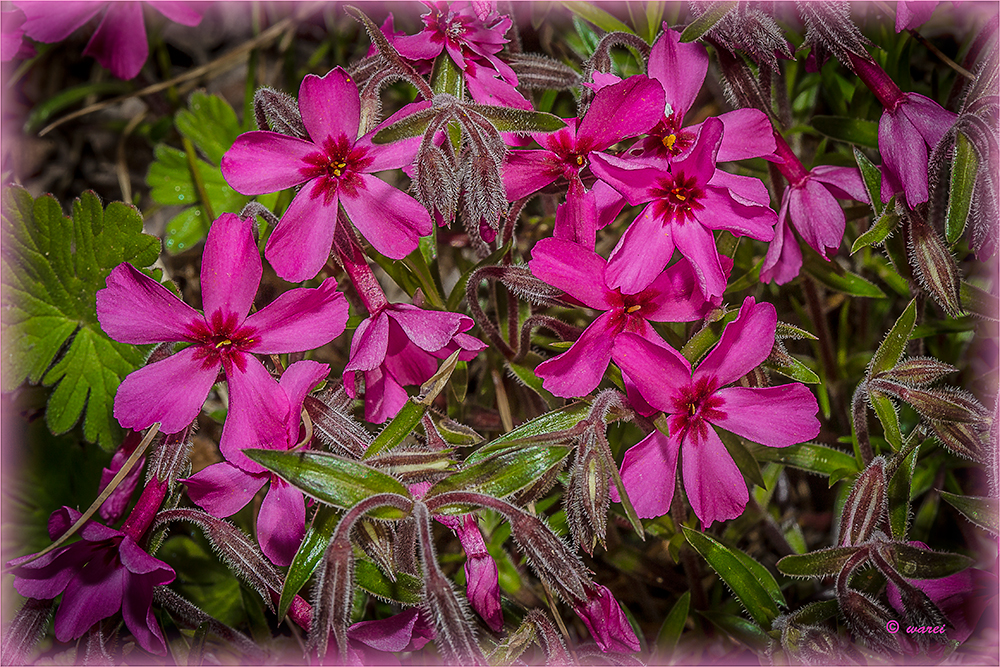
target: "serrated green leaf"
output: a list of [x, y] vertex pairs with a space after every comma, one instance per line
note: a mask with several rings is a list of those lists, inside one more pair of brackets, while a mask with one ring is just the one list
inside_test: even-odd
[[804, 262], [803, 267], [809, 274], [820, 282], [833, 290], [853, 296], [873, 298], [885, 298], [885, 294], [880, 288], [861, 277], [843, 268], [835, 261], [828, 262], [824, 260], [808, 246], [804, 246]]
[[945, 220], [945, 232], [947, 243], [952, 244], [958, 241], [964, 231], [970, 210], [974, 189], [976, 175], [979, 167], [978, 158], [974, 149], [965, 135], [957, 132], [954, 151], [952, 159], [949, 197]]
[[497, 452], [507, 449], [524, 447], [524, 439], [535, 438], [547, 434], [565, 430], [573, 427], [589, 415], [590, 405], [584, 402], [577, 402], [543, 415], [527, 422], [500, 436], [471, 454], [466, 461], [467, 466], [483, 460], [488, 456]]
[[294, 598], [309, 579], [319, 564], [329, 544], [340, 518], [338, 511], [327, 505], [320, 505], [313, 518], [287, 572], [280, 595], [277, 613], [279, 621], [284, 618]]
[[690, 545], [701, 555], [723, 580], [743, 606], [746, 611], [756, 624], [765, 629], [769, 629], [773, 621], [779, 614], [778, 607], [765, 587], [732, 550], [701, 532], [682, 526], [685, 537]]
[[396, 572], [396, 581], [389, 580], [373, 563], [366, 560], [358, 560], [355, 565], [355, 582], [357, 586], [371, 594], [385, 600], [390, 600], [406, 606], [413, 606], [421, 603], [423, 596], [423, 581], [419, 578], [404, 572]]
[[757, 460], [763, 462], [774, 462], [822, 475], [830, 475], [836, 471], [847, 468], [854, 473], [858, 472], [857, 462], [849, 453], [812, 443], [804, 443], [782, 448], [767, 447], [750, 443], [750, 450]]
[[175, 125], [180, 133], [190, 139], [212, 164], [218, 165], [226, 151], [230, 148], [240, 134], [241, 128], [235, 112], [228, 102], [216, 95], [210, 95], [203, 91], [195, 91], [190, 96], [187, 109], [180, 109], [175, 116]]
[[906, 344], [912, 332], [916, 319], [916, 307], [914, 298], [906, 307], [885, 337], [873, 356], [868, 372], [869, 378], [882, 372], [889, 370], [897, 364], [904, 353]]
[[1000, 534], [1000, 510], [997, 499], [988, 497], [967, 496], [941, 491], [940, 494], [943, 499], [958, 510], [963, 516], [976, 525], [995, 535]]
[[852, 246], [851, 253], [853, 254], [866, 247], [881, 244], [897, 227], [900, 219], [894, 210], [887, 208], [875, 223], [865, 232], [858, 237]]
[[73, 203], [72, 217], [65, 217], [58, 202], [47, 194], [35, 200], [25, 189], [11, 185], [3, 194], [2, 328], [3, 354], [3, 391], [11, 391], [26, 381], [55, 386], [46, 411], [47, 424], [56, 435], [72, 428], [86, 408], [84, 436], [108, 451], [116, 446], [122, 432], [112, 414], [113, 398], [123, 377], [143, 364], [145, 349], [112, 341], [101, 329], [96, 314], [96, 291], [105, 287], [105, 281], [112, 269], [125, 260], [140, 268], [153, 264], [159, 253], [159, 239], [142, 233], [142, 218], [135, 207], [114, 201], [105, 210], [96, 194], [88, 191]]
[[474, 110], [489, 121], [498, 131], [525, 134], [540, 132], [544, 133], [556, 131], [566, 126], [565, 121], [552, 114], [509, 107], [482, 105], [471, 105]]
[[777, 564], [777, 569], [787, 576], [804, 577], [823, 577], [839, 574], [849, 559], [863, 547], [849, 546], [851, 547], [832, 547], [801, 555], [791, 555], [781, 558]]
[[906, 578], [913, 579], [937, 579], [953, 575], [971, 566], [974, 561], [969, 557], [955, 553], [938, 552], [924, 549], [904, 543], [897, 542], [887, 544], [882, 548], [890, 565]]
[[818, 131], [824, 135], [834, 139], [874, 149], [878, 149], [878, 123], [860, 118], [816, 115], [812, 120], [812, 126]]
[[707, 10], [707, 11], [686, 27], [682, 33], [679, 42], [684, 43], [693, 42], [709, 31], [731, 10], [736, 7], [738, 3], [734, 0], [721, 2]]
[[[326, 452], [306, 450], [293, 452], [251, 448], [243, 450], [247, 457], [273, 472], [308, 496], [342, 509], [347, 509], [373, 495], [381, 493], [393, 493], [409, 498], [410, 494], [406, 487], [396, 479], [362, 463], [337, 456]], [[391, 507], [383, 507], [369, 513], [373, 518], [396, 519], [406, 515], [401, 511]]]
[[883, 205], [881, 201], [881, 174], [878, 168], [864, 155], [862, 151], [855, 146], [853, 151], [856, 162], [861, 173], [868, 196], [876, 216], [881, 216], [883, 209]]
[[656, 639], [656, 650], [662, 657], [669, 657], [675, 649], [685, 626], [690, 606], [690, 592], [686, 591], [673, 606], [663, 622]]
[[425, 499], [450, 491], [472, 491], [500, 498], [508, 496], [529, 486], [550, 469], [562, 461], [570, 453], [571, 447], [558, 445], [532, 447], [501, 453], [468, 467], [434, 484], [425, 494]]
[[603, 30], [607, 32], [623, 32], [634, 34], [631, 28], [626, 25], [609, 13], [591, 3], [575, 1], [563, 1], [561, 4], [575, 14]]
[[883, 427], [885, 438], [894, 451], [898, 451], [902, 443], [902, 437], [897, 413], [891, 399], [879, 392], [875, 391], [869, 391], [869, 399], [876, 414]]

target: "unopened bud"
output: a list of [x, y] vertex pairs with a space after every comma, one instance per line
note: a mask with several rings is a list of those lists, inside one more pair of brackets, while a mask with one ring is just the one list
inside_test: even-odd
[[303, 123], [297, 100], [288, 94], [266, 87], [262, 87], [255, 92], [254, 99], [254, 111], [258, 128], [262, 130], [270, 130], [302, 139], [310, 139], [309, 135]]
[[912, 388], [897, 382], [884, 379], [873, 379], [870, 383], [870, 388], [892, 396], [911, 405], [920, 415], [929, 420], [967, 423], [986, 424], [989, 416], [987, 410], [970, 394], [953, 388], [937, 389], [928, 389]]
[[562, 599], [575, 606], [587, 603], [587, 592], [592, 586], [589, 574], [578, 555], [539, 518], [523, 511], [513, 516], [509, 517], [513, 536], [516, 542], [525, 553], [535, 573], [552, 587]]
[[586, 446], [582, 442], [579, 447], [564, 501], [569, 526], [575, 542], [589, 554], [593, 554], [593, 548], [598, 541], [605, 546], [606, 521], [609, 504], [609, 490], [610, 474], [602, 457], [595, 447]]
[[375, 562], [391, 581], [396, 581], [394, 550], [395, 534], [394, 525], [387, 523], [362, 518], [358, 521], [353, 534], [357, 544], [361, 546], [367, 555]]
[[883, 606], [856, 591], [848, 589], [843, 595], [838, 595], [838, 600], [842, 612], [852, 633], [863, 641], [873, 650], [886, 654], [900, 651], [899, 643], [896, 635], [886, 628], [898, 627], [898, 623]]
[[874, 377], [893, 380], [914, 387], [924, 387], [949, 374], [959, 370], [953, 366], [929, 357], [918, 357], [904, 360], [891, 369], [878, 374]]
[[988, 465], [987, 456], [988, 447], [987, 430], [979, 424], [952, 422], [931, 421], [930, 426], [934, 434], [942, 445], [950, 451], [960, 457]]
[[863, 544], [869, 541], [884, 518], [887, 510], [885, 459], [881, 456], [874, 459], [859, 475], [846, 500], [842, 514], [838, 544], [842, 546], [853, 546]]
[[911, 213], [909, 220], [909, 255], [910, 263], [923, 286], [946, 311], [952, 317], [959, 315], [962, 311], [959, 296], [959, 286], [961, 274], [954, 258], [938, 233], [915, 214]]
[[414, 181], [414, 188], [417, 199], [425, 206], [439, 226], [450, 224], [455, 217], [459, 188], [457, 177], [457, 166], [451, 156], [432, 142], [426, 141], [422, 145], [415, 162], [416, 170]]

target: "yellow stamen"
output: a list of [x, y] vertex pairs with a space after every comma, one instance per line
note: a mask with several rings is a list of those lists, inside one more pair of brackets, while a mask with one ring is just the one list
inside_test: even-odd
[[228, 339], [225, 339], [221, 341], [215, 346], [217, 350], [224, 346], [231, 345], [232, 341]]
[[577, 155], [575, 159], [578, 166], [582, 166], [584, 164], [584, 160], [583, 156], [579, 155]]
[[675, 134], [671, 134], [663, 138], [662, 142], [667, 149], [672, 149], [675, 143], [677, 138]]
[[626, 310], [627, 313], [632, 313], [641, 309], [641, 305], [636, 304], [638, 305], [629, 306]]
[[697, 410], [696, 406], [693, 402], [692, 404], [689, 404], [689, 411], [691, 416], [695, 415]]

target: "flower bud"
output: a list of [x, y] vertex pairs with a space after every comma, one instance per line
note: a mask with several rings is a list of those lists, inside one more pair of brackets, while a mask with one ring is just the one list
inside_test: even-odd
[[595, 447], [581, 443], [571, 473], [570, 481], [564, 499], [564, 504], [571, 533], [577, 545], [591, 555], [598, 540], [605, 547], [606, 522], [609, 504], [609, 493], [610, 473], [602, 457]]
[[910, 263], [923, 286], [946, 311], [952, 317], [958, 316], [962, 311], [959, 296], [959, 286], [961, 274], [954, 258], [939, 235], [919, 217], [911, 212], [909, 220], [909, 255]]
[[270, 130], [302, 139], [309, 139], [309, 135], [303, 123], [297, 100], [288, 94], [266, 87], [262, 87], [255, 92], [254, 99], [254, 109], [257, 126], [261, 130]]
[[949, 374], [959, 370], [953, 366], [929, 357], [918, 357], [904, 360], [891, 369], [877, 374], [874, 378], [883, 378], [895, 381], [913, 387], [924, 387]]
[[892, 633], [888, 628], [893, 626], [890, 622], [898, 623], [883, 606], [856, 591], [848, 589], [845, 594], [837, 596], [841, 610], [853, 634], [874, 650], [886, 654], [900, 651], [900, 646], [896, 634]]
[[841, 546], [853, 546], [863, 544], [869, 541], [887, 513], [887, 504], [885, 468], [885, 459], [881, 456], [874, 459], [859, 475], [845, 503], [842, 514], [838, 543]]

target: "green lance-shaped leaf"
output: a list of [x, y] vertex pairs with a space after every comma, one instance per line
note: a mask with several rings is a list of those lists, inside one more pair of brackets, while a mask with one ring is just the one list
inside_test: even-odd
[[769, 629], [773, 620], [779, 615], [777, 604], [765, 587], [757, 577], [758, 573], [752, 573], [740, 558], [731, 550], [705, 534], [684, 526], [683, 531], [688, 542], [709, 564], [719, 575], [741, 603], [751, 618], [762, 628]]
[[738, 3], [734, 0], [721, 2], [711, 8], [686, 27], [682, 33], [680, 39], [681, 43], [693, 42], [701, 37], [710, 30], [731, 10], [736, 7]]
[[436, 373], [421, 386], [419, 395], [408, 400], [398, 414], [379, 434], [362, 455], [362, 459], [367, 459], [398, 446], [417, 426], [436, 396], [443, 390], [456, 366], [461, 350], [456, 350], [443, 362]]
[[769, 635], [754, 623], [739, 616], [715, 611], [698, 612], [722, 631], [723, 635], [739, 641], [752, 650], [761, 654], [766, 653], [771, 643], [771, 639]]
[[571, 428], [587, 417], [590, 411], [590, 404], [583, 402], [578, 402], [547, 413], [527, 422], [500, 436], [471, 454], [466, 460], [466, 465], [475, 464], [498, 452], [509, 449], [515, 449], [531, 445], [525, 442], [538, 442], [547, 434], [563, 431]]
[[430, 108], [410, 114], [377, 132], [372, 139], [373, 144], [385, 144], [422, 135], [434, 117], [440, 113], [440, 109]]
[[806, 245], [802, 244], [804, 260], [803, 266], [807, 273], [823, 284], [831, 289], [848, 295], [871, 298], [886, 298], [884, 292], [877, 286], [861, 277], [843, 268], [835, 261], [828, 262], [824, 260], [813, 250]]
[[856, 239], [852, 247], [851, 252], [853, 254], [866, 247], [880, 244], [894, 232], [899, 223], [900, 217], [894, 210], [886, 209], [870, 228]]
[[850, 117], [817, 115], [813, 117], [812, 124], [815, 129], [830, 138], [874, 149], [878, 149], [878, 123], [868, 120]]
[[663, 657], [669, 657], [676, 647], [685, 625], [690, 607], [690, 591], [685, 591], [668, 613], [657, 636], [656, 645], [657, 652]]
[[[340, 508], [347, 509], [367, 498], [378, 493], [394, 493], [410, 499], [410, 493], [401, 482], [367, 465], [324, 452], [306, 450], [293, 452], [264, 449], [245, 449], [244, 452], [249, 458], [275, 473], [310, 497]], [[369, 514], [374, 518], [397, 519], [406, 515], [394, 507], [384, 507], [373, 511]]]
[[427, 491], [425, 499], [449, 491], [471, 491], [500, 498], [505, 497], [531, 485], [541, 476], [569, 454], [571, 447], [558, 445], [532, 447], [501, 453], [477, 463], [438, 482]]
[[467, 107], [485, 118], [500, 132], [510, 132], [522, 134], [554, 132], [566, 126], [565, 122], [555, 115], [543, 112], [531, 111], [507, 107], [473, 104], [469, 104]]
[[905, 540], [907, 535], [911, 513], [910, 508], [910, 502], [912, 479], [915, 468], [919, 447], [914, 447], [907, 457], [903, 460], [889, 482], [888, 506], [890, 530], [893, 538], [899, 540]]
[[883, 544], [878, 547], [888, 563], [902, 575], [910, 579], [936, 579], [946, 577], [957, 573], [967, 568], [973, 564], [973, 559], [960, 554], [927, 550], [901, 542]]
[[756, 459], [761, 462], [774, 462], [810, 472], [828, 476], [841, 469], [848, 469], [853, 473], [858, 471], [856, 458], [846, 452], [821, 445], [809, 443], [804, 443], [781, 448], [768, 447], [761, 445], [750, 444], [749, 448]]
[[870, 377], [891, 369], [898, 364], [905, 350], [906, 344], [912, 332], [916, 319], [916, 307], [914, 298], [907, 306], [883, 340], [873, 356], [867, 372]]
[[[853, 149], [855, 159], [862, 176], [865, 187], [875, 214], [875, 216], [881, 216], [884, 206], [881, 200], [881, 173], [877, 167], [866, 157], [862, 151], [855, 146]], [[890, 202], [890, 207], [893, 207], [893, 202]]]
[[360, 559], [355, 562], [355, 582], [357, 586], [376, 597], [409, 606], [420, 604], [423, 598], [423, 581], [419, 578], [404, 572], [397, 572], [395, 581], [390, 580], [370, 561]]
[[795, 577], [825, 577], [839, 574], [848, 561], [861, 549], [866, 547], [830, 547], [806, 554], [785, 556], [777, 562], [777, 569], [785, 575]]
[[762, 364], [763, 368], [779, 373], [794, 380], [807, 384], [818, 384], [822, 381], [817, 374], [800, 361], [786, 353], [778, 357], [771, 357]]
[[948, 205], [945, 218], [945, 236], [948, 243], [953, 245], [960, 238], [965, 228], [969, 214], [973, 195], [976, 177], [979, 167], [977, 154], [971, 144], [964, 134], [958, 133], [956, 137], [952, 164]]
[[1000, 300], [995, 296], [962, 280], [959, 291], [962, 309], [972, 314], [996, 321], [1000, 316]]
[[5, 188], [2, 210], [2, 326], [3, 390], [10, 392], [26, 381], [55, 387], [46, 408], [46, 423], [52, 432], [59, 435], [71, 429], [85, 412], [83, 437], [109, 451], [117, 445], [122, 432], [112, 414], [113, 400], [121, 379], [143, 364], [145, 352], [142, 348], [113, 341], [101, 330], [96, 313], [96, 291], [105, 287], [105, 280], [115, 266], [126, 261], [140, 268], [155, 262], [161, 248], [158, 238], [142, 233], [142, 217], [134, 206], [112, 201], [105, 210], [96, 194], [88, 191], [73, 203], [72, 217], [64, 217], [59, 203], [48, 194], [35, 199], [21, 186]]
[[1000, 533], [1000, 509], [996, 498], [968, 496], [941, 491], [940, 494], [943, 499], [954, 507], [971, 522], [996, 536]]
[[868, 392], [868, 398], [877, 417], [882, 425], [885, 438], [894, 451], [898, 451], [902, 443], [902, 436], [896, 408], [891, 399], [881, 392], [870, 388]]
[[287, 572], [280, 595], [277, 614], [279, 621], [284, 618], [294, 598], [311, 576], [319, 564], [329, 544], [340, 518], [339, 512], [333, 507], [320, 504], [313, 518]]
[[578, 1], [564, 0], [561, 4], [578, 16], [607, 32], [624, 32], [634, 34], [630, 27], [619, 20], [609, 13], [591, 3]]

